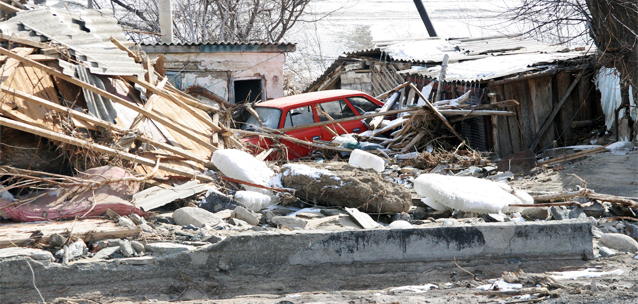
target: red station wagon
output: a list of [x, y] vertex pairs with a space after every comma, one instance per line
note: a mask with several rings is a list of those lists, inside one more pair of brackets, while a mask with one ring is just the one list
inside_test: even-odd
[[[270, 100], [255, 104], [254, 108], [259, 115], [265, 127], [273, 129], [277, 129], [301, 126], [330, 120], [316, 109], [319, 107], [333, 119], [339, 119], [362, 115], [368, 112], [373, 112], [384, 104], [380, 101], [363, 92], [352, 90], [330, 90], [296, 95]], [[284, 132], [289, 136], [308, 141], [319, 140], [329, 141], [333, 140], [333, 135], [320, 126], [316, 126]], [[289, 160], [310, 155], [311, 149], [282, 139], [281, 142], [287, 146], [289, 150], [287, 156]], [[340, 123], [342, 127], [346, 129], [348, 133], [358, 133], [368, 130], [365, 124], [360, 120]], [[257, 135], [242, 139], [246, 142], [268, 149], [273, 143], [271, 139], [265, 138], [260, 139]], [[255, 117], [251, 116], [241, 129], [248, 130], [258, 130], [260, 124]], [[338, 134], [345, 134], [344, 130], [335, 125], [327, 125]]]

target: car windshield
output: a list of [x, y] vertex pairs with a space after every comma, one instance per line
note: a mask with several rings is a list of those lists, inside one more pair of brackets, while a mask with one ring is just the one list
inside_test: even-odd
[[[277, 108], [261, 107], [255, 107], [255, 109], [263, 123], [264, 127], [275, 129], [279, 128], [279, 123], [281, 118], [282, 110]], [[251, 114], [249, 118], [242, 127], [243, 130], [256, 130], [255, 126], [260, 127], [259, 121]]]

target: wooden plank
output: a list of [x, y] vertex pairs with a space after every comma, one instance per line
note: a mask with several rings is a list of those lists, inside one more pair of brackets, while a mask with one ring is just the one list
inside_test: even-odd
[[[388, 112], [389, 109], [393, 107], [395, 103], [399, 100], [402, 90], [398, 90], [400, 91], [394, 92], [394, 93], [385, 103], [378, 112], [379, 113], [383, 113]], [[375, 118], [369, 123], [370, 129], [374, 130], [378, 128], [381, 123], [384, 119], [384, 116], [375, 116]]]
[[[517, 153], [523, 151], [526, 147], [522, 146], [520, 124], [518, 118], [518, 114], [516, 104], [514, 104], [507, 107], [506, 110], [516, 113], [516, 115], [506, 117], [509, 127], [511, 144], [512, 148], [512, 153]], [[512, 95], [512, 91], [514, 91], [514, 87], [510, 85], [503, 85], [503, 95], [506, 99], [510, 99]]]
[[[213, 132], [212, 137], [212, 141], [213, 145], [217, 146], [218, 149], [219, 147], [219, 136], [218, 132]], [[214, 113], [213, 116], [213, 124], [218, 125], [219, 123], [219, 117], [220, 117], [219, 113]]]
[[15, 7], [2, 1], [0, 1], [0, 10], [3, 11], [12, 13], [16, 13], [22, 11], [22, 9]]
[[[56, 104], [44, 99], [1, 85], [0, 86], [0, 90], [8, 94], [14, 95], [52, 110], [71, 115], [72, 118], [83, 120], [94, 125], [103, 127], [108, 130], [114, 130], [122, 133], [127, 131], [124, 128], [102, 120], [90, 115]], [[176, 147], [156, 141], [150, 138], [143, 136], [136, 137], [141, 141], [170, 152], [174, 154], [201, 164], [209, 168], [213, 168], [215, 167], [212, 162], [194, 156]]]
[[107, 98], [124, 106], [143, 114], [148, 117], [160, 123], [166, 127], [171, 129], [195, 142], [202, 145], [210, 150], [215, 151], [216, 147], [192, 134], [187, 127], [175, 121], [171, 121], [161, 116], [157, 115], [129, 102], [122, 98], [109, 92], [100, 89], [90, 84], [84, 82], [76, 78], [64, 74], [54, 69], [19, 55], [15, 54], [4, 48], [0, 47], [0, 54], [13, 58], [35, 68], [39, 69], [48, 74], [62, 79], [66, 81], [87, 89], [92, 92]]
[[[0, 116], [0, 125], [12, 128], [50, 139], [59, 141], [116, 157], [133, 162], [149, 166], [155, 166], [156, 162], [153, 160], [125, 152], [112, 149], [108, 147], [80, 139], [61, 134], [15, 121]], [[211, 178], [196, 171], [190, 172], [171, 166], [159, 163], [159, 168], [165, 171], [189, 178], [194, 178], [206, 182], [214, 181]]]
[[[336, 68], [335, 69], [335, 70], [328, 75], [325, 79], [331, 79], [333, 75], [334, 75], [342, 71], [345, 63], [341, 63], [343, 64]], [[308, 89], [308, 93], [309, 92], [317, 91], [320, 86], [326, 82], [324, 81], [325, 82], [320, 82], [316, 84], [312, 87]]]
[[584, 157], [590, 155], [606, 151], [606, 146], [602, 146], [604, 147], [599, 147], [588, 150], [583, 151], [568, 155], [550, 159], [548, 160], [542, 161], [537, 164], [541, 165], [551, 165], [562, 162], [567, 161], [573, 160]]
[[467, 117], [486, 116], [515, 116], [516, 114], [515, 112], [511, 111], [486, 110], [448, 110], [442, 109], [444, 110], [438, 110], [441, 114], [446, 115], [462, 115]]
[[181, 99], [173, 96], [151, 84], [138, 78], [134, 76], [126, 76], [125, 79], [137, 84], [138, 84], [154, 93], [175, 103], [179, 106], [187, 111], [210, 127], [214, 132], [218, 132], [222, 131], [222, 128], [212, 122], [212, 120], [208, 117], [206, 113], [202, 113], [200, 109], [194, 109], [188, 104]]
[[[538, 134], [543, 126], [544, 123], [552, 112], [551, 83], [551, 76], [546, 76], [527, 80], [530, 86], [530, 95], [532, 99], [533, 107], [533, 115], [536, 127], [535, 129], [534, 135]], [[549, 121], [547, 127], [545, 127], [548, 132], [541, 135], [538, 144], [541, 144], [541, 150], [551, 146], [553, 141], [554, 127], [553, 121]], [[531, 147], [535, 143], [533, 139]]]
[[425, 132], [423, 131], [421, 131], [401, 150], [401, 153], [405, 153], [407, 152], [415, 145], [425, 136]]
[[536, 127], [535, 121], [533, 115], [533, 103], [531, 99], [530, 90], [528, 81], [521, 81], [514, 84], [519, 88], [517, 88], [518, 98], [520, 105], [517, 112], [520, 113], [519, 122], [521, 122], [521, 127], [523, 144], [525, 147], [529, 147], [533, 139], [535, 133]]
[[[576, 78], [561, 98], [558, 104], [554, 107], [552, 112], [546, 117], [545, 121], [540, 129], [536, 135], [530, 147], [530, 149], [534, 150], [536, 146], [540, 143], [542, 137], [545, 133], [552, 125], [554, 119], [564, 103], [567, 99], [582, 77], [583, 74], [581, 72]], [[542, 108], [540, 111], [539, 116], [545, 112], [546, 108]], [[553, 140], [553, 134], [550, 133], [549, 135]], [[542, 95], [545, 96], [546, 92]], [[543, 102], [544, 105], [547, 102]], [[538, 116], [537, 122], [539, 117]]]
[[[405, 112], [422, 111], [421, 108], [416, 107], [414, 108], [400, 109], [388, 111], [383, 113], [373, 113], [345, 118], [338, 119], [331, 121], [326, 121], [299, 126], [277, 129], [277, 132], [287, 132], [304, 128], [309, 128], [327, 125], [333, 125], [337, 123], [341, 123], [365, 119], [373, 117], [381, 116], [392, 115]], [[236, 133], [242, 133], [244, 130], [232, 130]]]
[[142, 61], [140, 57], [135, 53], [122, 44], [122, 43], [115, 38], [116, 37], [111, 36], [110, 39], [111, 42], [116, 45], [119, 49], [124, 51], [127, 52], [128, 56], [133, 58], [135, 61], [136, 62], [140, 63]]
[[110, 220], [104, 219], [83, 219], [81, 220], [59, 221], [24, 223], [6, 223], [0, 224], [0, 248], [5, 248], [15, 246], [22, 246], [31, 241], [30, 237], [34, 232], [39, 231], [43, 234], [39, 242], [47, 243], [52, 235], [57, 233], [65, 237], [73, 236], [78, 237], [84, 240], [88, 243], [107, 238], [123, 238], [141, 233], [141, 229], [131, 229], [118, 225]]
[[[29, 59], [40, 62], [53, 61], [57, 61], [59, 58], [59, 56], [48, 55], [38, 54], [33, 54], [26, 57], [29, 58]], [[4, 63], [9, 58], [5, 56], [0, 56], [0, 63]]]

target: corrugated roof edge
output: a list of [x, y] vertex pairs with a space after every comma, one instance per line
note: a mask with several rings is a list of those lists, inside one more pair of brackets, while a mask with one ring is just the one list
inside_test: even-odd
[[148, 53], [176, 53], [185, 52], [189, 53], [194, 52], [202, 53], [223, 52], [294, 52], [296, 49], [296, 43], [287, 43], [283, 42], [277, 43], [255, 42], [218, 42], [214, 43], [169, 43], [141, 44], [142, 49]]

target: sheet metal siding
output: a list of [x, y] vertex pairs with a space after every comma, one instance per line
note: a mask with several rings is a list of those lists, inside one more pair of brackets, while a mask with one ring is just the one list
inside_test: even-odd
[[0, 28], [4, 34], [16, 36], [38, 42], [51, 41], [55, 44], [63, 44], [70, 49], [77, 59], [86, 63], [90, 68], [91, 73], [103, 75], [136, 75], [145, 73], [143, 67], [138, 64], [123, 51], [110, 42], [110, 37], [114, 36], [121, 41], [127, 41], [111, 10], [93, 10], [71, 11], [47, 7], [40, 7], [35, 9], [20, 12], [15, 17], [0, 23]]

